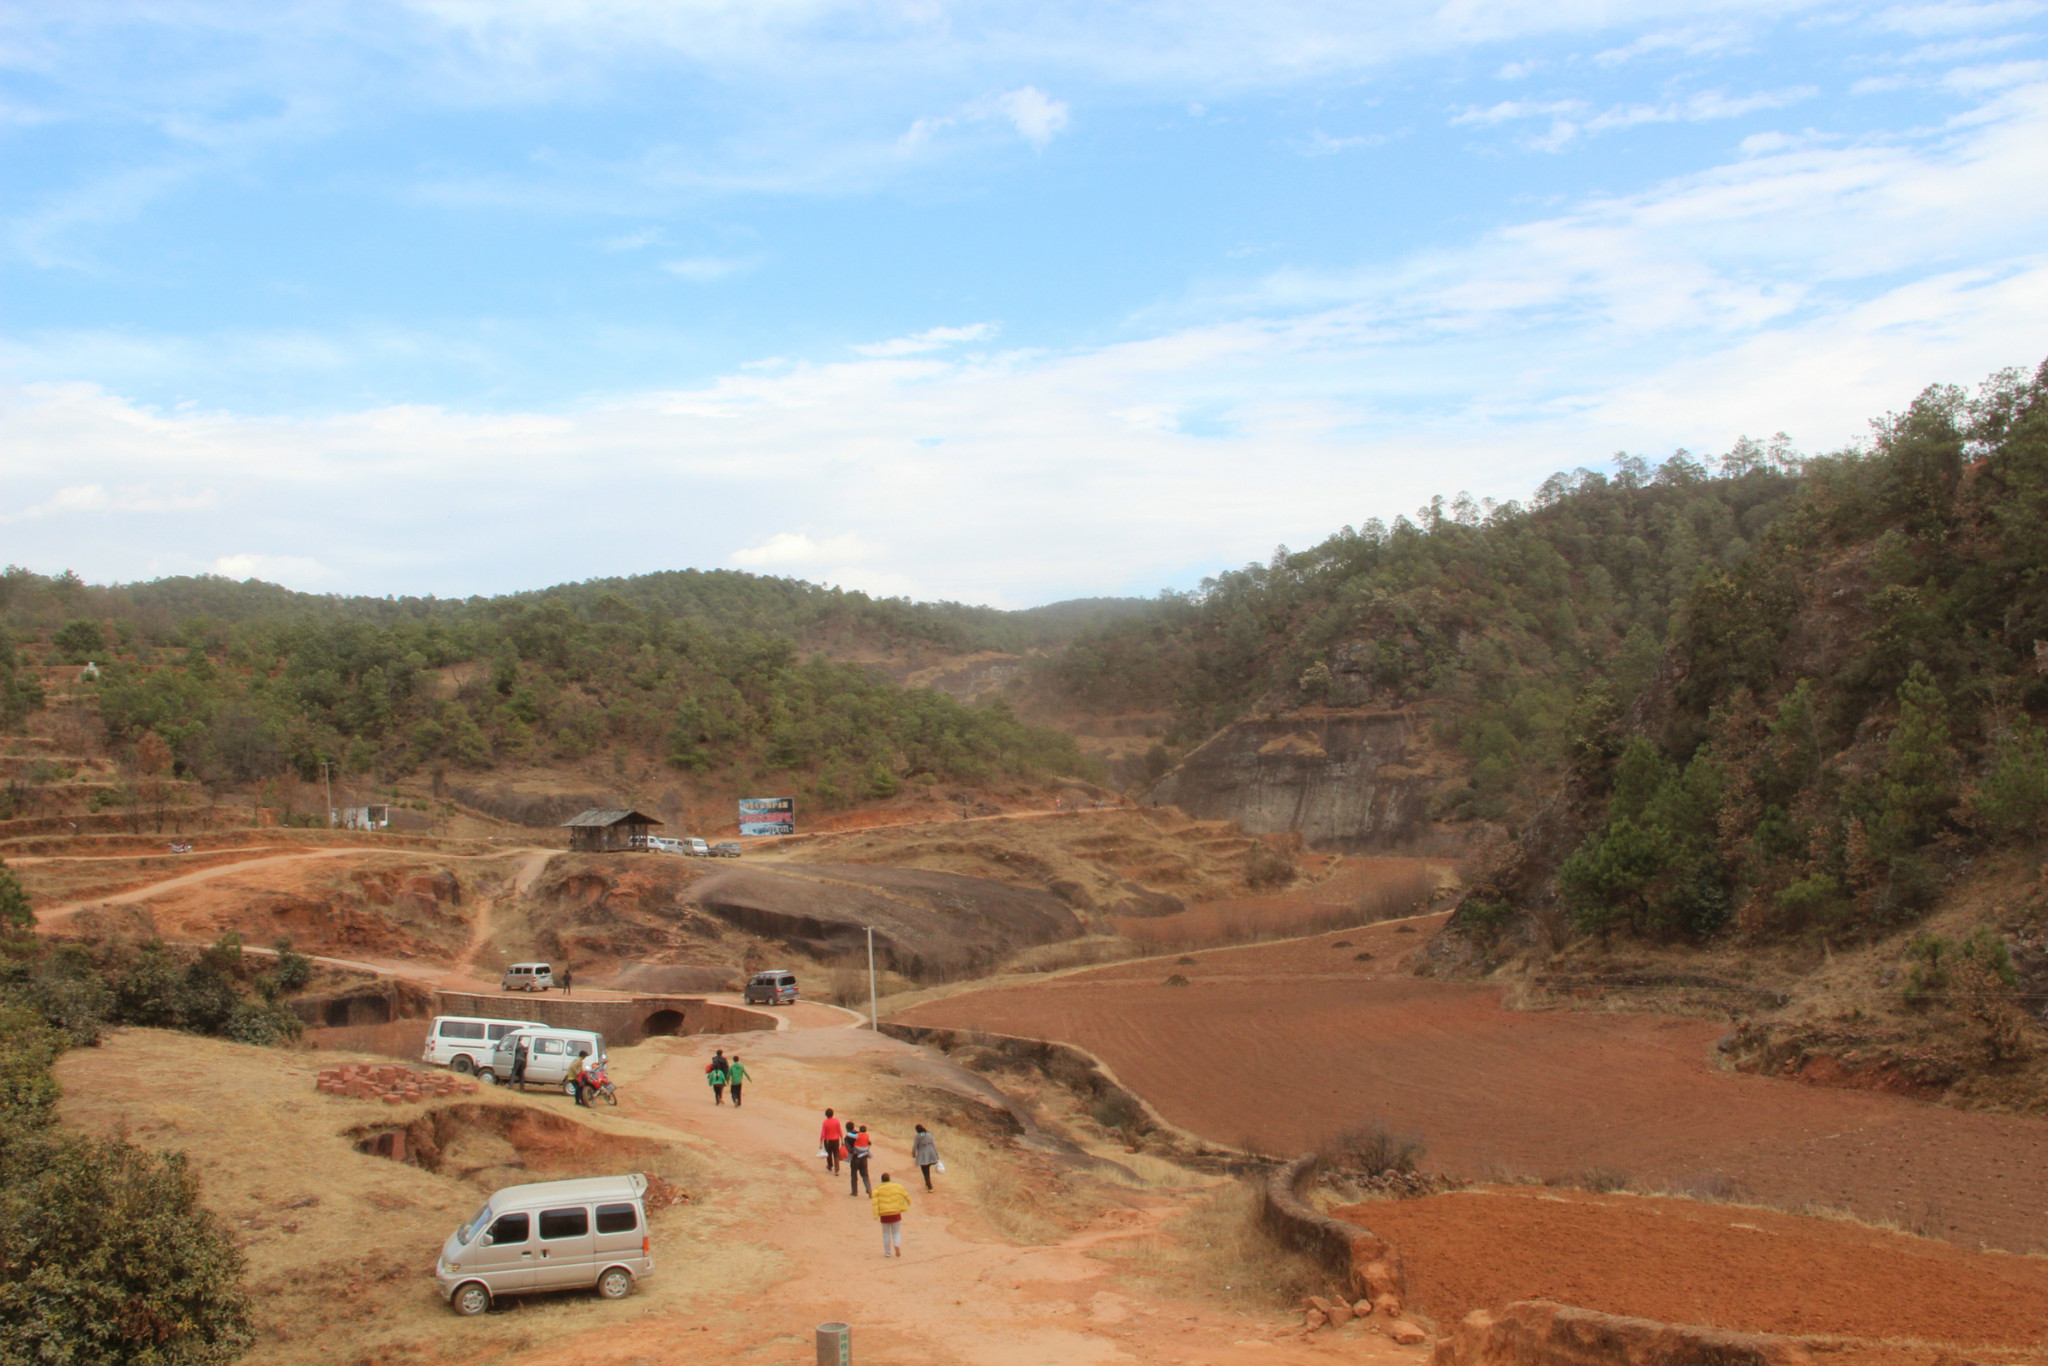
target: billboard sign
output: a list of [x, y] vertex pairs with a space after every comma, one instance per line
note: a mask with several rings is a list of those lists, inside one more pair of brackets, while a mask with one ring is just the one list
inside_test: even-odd
[[738, 804], [741, 836], [767, 836], [795, 834], [793, 798], [742, 798]]

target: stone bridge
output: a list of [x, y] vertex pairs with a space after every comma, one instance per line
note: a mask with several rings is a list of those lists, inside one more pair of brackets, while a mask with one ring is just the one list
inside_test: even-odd
[[623, 1047], [653, 1036], [696, 1034], [725, 1034], [778, 1028], [778, 1017], [763, 1011], [688, 996], [606, 994], [589, 996], [475, 994], [442, 990], [435, 993], [435, 1013], [491, 1019], [531, 1020], [561, 1027], [601, 1032], [609, 1043]]

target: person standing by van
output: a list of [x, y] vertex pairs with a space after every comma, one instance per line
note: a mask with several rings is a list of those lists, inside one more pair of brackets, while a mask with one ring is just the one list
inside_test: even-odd
[[922, 1124], [916, 1124], [912, 1156], [921, 1171], [927, 1191], [933, 1190], [931, 1171], [940, 1160], [934, 1138]]
[[727, 1078], [734, 1107], [739, 1108], [742, 1103], [742, 1086], [750, 1077], [740, 1060], [739, 1054], [734, 1054], [727, 1068]]
[[893, 1183], [889, 1173], [882, 1173], [879, 1184], [871, 1193], [871, 1203], [882, 1229], [884, 1257], [901, 1256], [901, 1219], [911, 1206], [910, 1197], [901, 1185]]
[[836, 1174], [840, 1168], [841, 1146], [844, 1128], [831, 1107], [824, 1111], [824, 1119], [820, 1136], [821, 1147], [826, 1160], [827, 1174]]
[[579, 1107], [590, 1108], [595, 1087], [590, 1083], [586, 1075], [591, 1055], [587, 1052], [579, 1052], [572, 1069], [571, 1078], [575, 1096], [575, 1102]]

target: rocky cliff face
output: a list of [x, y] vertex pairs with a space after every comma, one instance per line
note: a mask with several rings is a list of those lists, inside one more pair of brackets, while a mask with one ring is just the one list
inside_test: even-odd
[[1406, 711], [1332, 711], [1236, 722], [1187, 756], [1146, 795], [1149, 803], [1176, 806], [1196, 818], [1233, 820], [1253, 833], [1299, 832], [1312, 847], [1357, 852], [1405, 842], [1429, 827], [1429, 799], [1441, 777], [1416, 751], [1415, 718]]

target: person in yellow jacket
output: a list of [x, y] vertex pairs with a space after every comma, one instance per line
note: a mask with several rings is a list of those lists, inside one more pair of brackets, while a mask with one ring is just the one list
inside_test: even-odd
[[901, 1256], [901, 1222], [903, 1215], [911, 1206], [911, 1200], [904, 1187], [892, 1181], [888, 1173], [883, 1173], [871, 1196], [873, 1208], [882, 1228], [884, 1256]]

